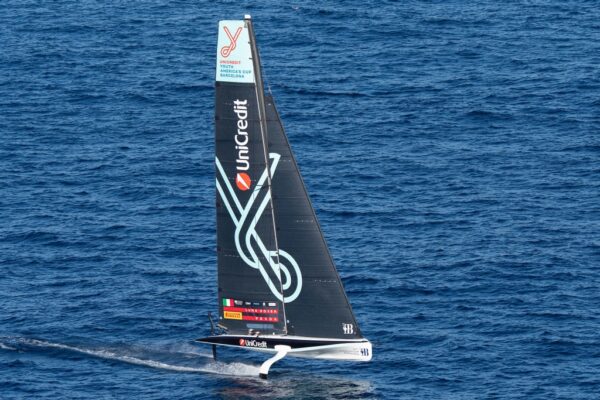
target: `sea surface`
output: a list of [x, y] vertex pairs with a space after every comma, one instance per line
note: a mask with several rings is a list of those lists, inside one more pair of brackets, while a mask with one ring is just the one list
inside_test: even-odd
[[[598, 399], [600, 395], [600, 8], [595, 1], [272, 1], [41, 1], [3, 0], [0, 9], [0, 399]], [[212, 361], [209, 348], [192, 342], [210, 331], [205, 313], [217, 310], [216, 291], [214, 153], [213, 110], [217, 20], [236, 19], [252, 14], [269, 91], [273, 93], [318, 215], [363, 333], [374, 343], [374, 358], [370, 364], [285, 359], [274, 366], [269, 381], [255, 378], [263, 355], [233, 350], [220, 351], [220, 361]]]

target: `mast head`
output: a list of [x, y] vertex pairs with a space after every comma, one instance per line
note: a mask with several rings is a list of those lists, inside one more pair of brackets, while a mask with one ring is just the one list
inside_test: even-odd
[[251, 15], [247, 14], [244, 16], [245, 21], [246, 20], [251, 20]]

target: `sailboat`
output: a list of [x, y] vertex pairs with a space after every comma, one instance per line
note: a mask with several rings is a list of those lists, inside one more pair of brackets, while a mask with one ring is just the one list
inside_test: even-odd
[[286, 356], [333, 360], [370, 361], [372, 356], [372, 344], [362, 335], [328, 248], [284, 130], [272, 96], [264, 91], [260, 61], [251, 17], [246, 15], [244, 20], [225, 20], [219, 22], [216, 74], [215, 135], [216, 143], [215, 150], [217, 230], [218, 288], [219, 317], [216, 324], [209, 315], [212, 335], [196, 341], [212, 345], [215, 359], [217, 345], [229, 346], [275, 354], [261, 365], [259, 376], [265, 379], [272, 365]]

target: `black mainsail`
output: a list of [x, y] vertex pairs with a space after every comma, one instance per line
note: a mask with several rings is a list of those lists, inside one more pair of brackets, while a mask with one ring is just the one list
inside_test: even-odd
[[265, 351], [278, 351], [279, 359], [286, 354], [308, 357], [359, 360], [370, 360], [371, 344], [362, 336], [326, 243], [291, 149], [272, 97], [264, 94], [259, 58], [251, 20], [248, 16], [242, 21], [220, 21], [219, 26], [215, 107], [217, 243], [218, 271], [219, 325], [226, 333], [198, 340], [207, 343], [238, 346]]

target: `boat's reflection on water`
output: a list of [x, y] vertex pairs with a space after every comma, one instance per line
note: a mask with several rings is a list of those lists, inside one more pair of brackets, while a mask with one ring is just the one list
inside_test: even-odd
[[263, 399], [267, 398], [288, 399], [353, 399], [378, 398], [376, 391], [370, 381], [365, 380], [347, 379], [334, 376], [312, 374], [289, 369], [285, 371], [281, 370], [270, 375], [268, 380], [241, 378], [230, 379], [231, 385], [215, 388], [214, 394], [216, 398], [225, 399]]

